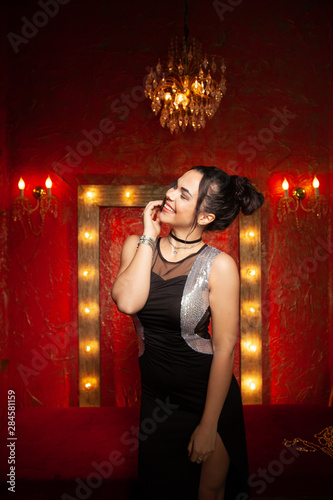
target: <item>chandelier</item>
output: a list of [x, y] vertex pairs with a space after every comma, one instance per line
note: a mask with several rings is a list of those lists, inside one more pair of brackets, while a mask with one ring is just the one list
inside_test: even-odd
[[182, 44], [178, 43], [177, 37], [171, 40], [168, 53], [167, 64], [163, 66], [159, 58], [155, 71], [152, 67], [146, 79], [145, 90], [145, 97], [152, 99], [151, 107], [156, 116], [160, 111], [160, 123], [163, 128], [167, 127], [171, 133], [176, 133], [181, 129], [184, 133], [189, 127], [196, 131], [205, 127], [206, 120], [213, 117], [226, 91], [225, 66], [224, 60], [215, 60], [216, 56], [208, 56], [203, 52], [201, 43], [193, 38], [188, 42], [187, 13], [187, 1], [185, 7], [185, 34]]

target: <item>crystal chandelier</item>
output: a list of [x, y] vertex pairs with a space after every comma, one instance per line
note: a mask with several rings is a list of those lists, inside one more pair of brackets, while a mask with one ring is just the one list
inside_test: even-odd
[[187, 3], [186, 1], [185, 14], [185, 36], [180, 47], [177, 38], [171, 40], [168, 55], [167, 67], [163, 67], [159, 59], [155, 72], [152, 67], [146, 79], [145, 90], [146, 97], [151, 99], [152, 110], [157, 116], [160, 111], [160, 124], [170, 130], [171, 134], [176, 133], [181, 129], [184, 133], [189, 127], [195, 131], [205, 127], [206, 119], [212, 119], [226, 91], [226, 84], [225, 73], [226, 67], [223, 59], [216, 62], [214, 56], [208, 56], [203, 53], [202, 46], [198, 41], [193, 38], [188, 42], [187, 13]]

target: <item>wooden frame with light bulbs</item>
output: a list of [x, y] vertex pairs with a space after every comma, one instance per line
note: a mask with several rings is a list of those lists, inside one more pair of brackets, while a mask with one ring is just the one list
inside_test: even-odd
[[100, 305], [99, 301], [100, 291], [99, 260], [99, 213], [100, 207], [145, 207], [147, 203], [153, 199], [163, 199], [169, 186], [119, 186], [86, 185], [78, 187], [78, 326], [79, 348], [79, 406], [101, 406], [100, 375]]
[[240, 298], [240, 311], [241, 315], [240, 324], [240, 344], [241, 374], [241, 383], [242, 399], [244, 404], [258, 404], [262, 403], [262, 342], [261, 327], [262, 323], [261, 318], [261, 236], [260, 231], [261, 217], [260, 210], [258, 210], [250, 216], [239, 215], [239, 242], [240, 264], [241, 287]]
[[[79, 348], [79, 406], [101, 406], [100, 373], [100, 306], [99, 302], [100, 288], [99, 263], [99, 207], [144, 207], [151, 199], [163, 199], [168, 186], [121, 186], [85, 185], [78, 187], [78, 326]], [[241, 302], [241, 382], [243, 403], [261, 403], [262, 372], [261, 367], [261, 283], [260, 260], [260, 210], [251, 216], [239, 218], [240, 250]], [[256, 271], [253, 276], [250, 271]]]

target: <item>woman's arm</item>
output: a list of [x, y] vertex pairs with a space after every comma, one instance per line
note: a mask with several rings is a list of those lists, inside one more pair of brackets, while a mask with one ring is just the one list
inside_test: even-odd
[[[149, 292], [152, 258], [152, 250], [150, 246], [146, 244], [140, 244], [137, 250], [137, 245], [139, 240], [138, 236], [132, 235], [126, 239], [122, 249], [120, 267], [115, 281], [112, 288], [111, 295], [119, 310], [124, 313], [129, 315], [134, 314], [143, 308], [147, 300]], [[149, 202], [144, 211], [143, 216], [143, 234], [150, 237], [155, 241], [158, 236], [160, 231], [159, 210], [162, 200]]]
[[219, 417], [229, 389], [232, 375], [234, 356], [234, 350], [238, 334], [239, 312], [239, 276], [237, 267], [233, 259], [225, 254], [220, 254], [213, 262], [209, 280], [209, 286], [210, 290], [209, 297], [212, 321], [213, 358], [210, 373], [204, 411], [200, 423], [192, 435], [188, 448], [190, 459], [194, 462], [199, 457], [205, 460], [212, 454], [215, 448], [217, 427]]

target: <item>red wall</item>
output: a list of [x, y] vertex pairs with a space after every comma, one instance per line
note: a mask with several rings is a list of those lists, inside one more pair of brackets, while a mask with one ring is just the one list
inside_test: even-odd
[[[331, 179], [329, 159], [329, 60], [330, 1], [241, 1], [224, 13], [211, 2], [189, 2], [189, 33], [200, 39], [208, 53], [223, 54], [227, 64], [228, 92], [215, 116], [202, 131], [173, 136], [161, 127], [142, 94], [142, 82], [148, 66], [153, 65], [167, 52], [170, 36], [183, 35], [183, 11], [181, 2], [175, 0], [155, 2], [122, 2], [62, 0], [58, 13], [47, 18], [47, 24], [32, 32], [24, 31], [22, 17], [44, 23], [36, 14], [42, 8], [34, 1], [10, 2], [7, 26], [4, 19], [2, 43], [7, 48], [8, 90], [1, 91], [8, 107], [0, 113], [8, 134], [1, 133], [2, 205], [1, 224], [2, 308], [5, 327], [1, 342], [4, 347], [1, 376], [9, 378], [9, 386], [17, 391], [18, 405], [69, 406], [78, 405], [77, 278], [77, 185], [85, 184], [166, 184], [189, 167], [198, 164], [214, 165], [250, 177], [267, 198], [262, 213], [264, 403], [327, 403], [330, 385], [329, 352], [332, 334], [329, 328], [329, 276], [333, 254], [327, 246], [330, 218], [320, 221], [309, 218], [304, 231], [298, 232], [294, 219], [279, 224], [276, 213], [283, 177], [287, 176], [291, 184], [309, 187], [314, 173], [319, 177], [321, 192], [328, 198]], [[60, 210], [58, 220], [47, 219], [42, 237], [25, 236], [19, 224], [10, 220], [10, 205], [18, 192], [17, 181], [24, 176], [27, 197], [36, 184], [43, 184], [50, 173], [54, 184], [52, 190], [59, 200]], [[81, 143], [92, 129], [101, 131], [91, 146]], [[10, 33], [31, 36], [20, 44]], [[104, 378], [107, 385], [116, 375], [111, 369]], [[318, 261], [316, 249], [319, 244], [325, 257]], [[107, 404], [114, 404], [113, 396], [105, 396]], [[134, 381], [124, 400], [136, 389]], [[101, 387], [107, 395], [108, 385]]]

